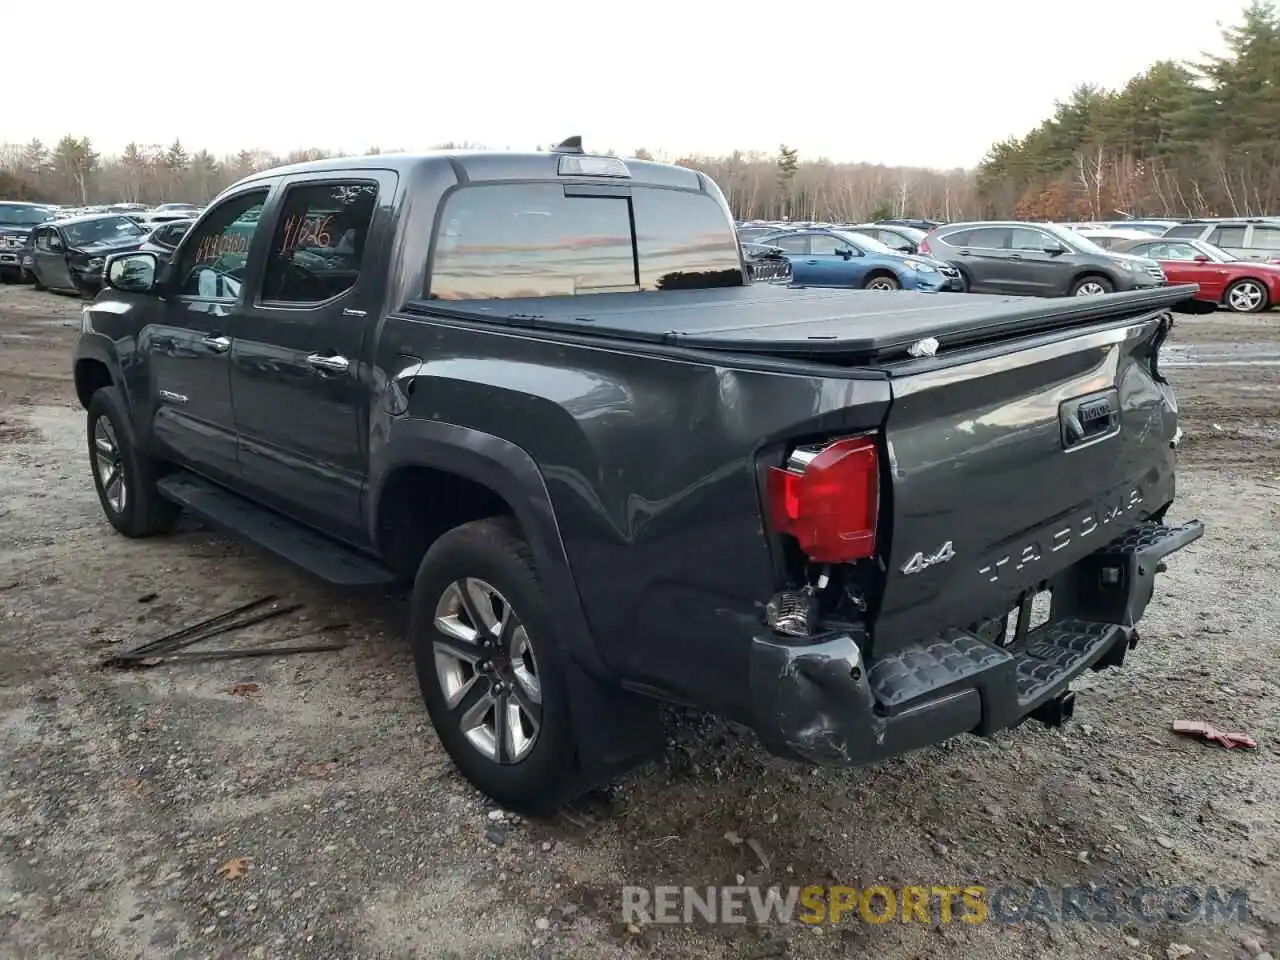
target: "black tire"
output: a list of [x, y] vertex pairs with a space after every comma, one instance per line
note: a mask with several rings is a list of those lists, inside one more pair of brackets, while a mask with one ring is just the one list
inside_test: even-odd
[[[1101, 275], [1094, 274], [1081, 277], [1072, 285], [1070, 296], [1084, 296], [1110, 293], [1114, 291], [1114, 285], [1110, 279]], [[1091, 293], [1081, 292], [1090, 287], [1095, 288]]]
[[[125, 403], [118, 389], [113, 386], [101, 388], [94, 393], [87, 410], [87, 441], [92, 477], [105, 515], [114, 528], [127, 537], [136, 538], [167, 532], [177, 520], [180, 508], [161, 497], [155, 487], [158, 464], [139, 449]], [[118, 487], [112, 480], [112, 468], [121, 471]], [[123, 500], [113, 494], [121, 488], [124, 492]], [[100, 444], [105, 439], [111, 450]]]
[[892, 274], [880, 272], [872, 274], [865, 280], [863, 289], [871, 290], [894, 291], [901, 289], [901, 285], [897, 278]]
[[1266, 286], [1257, 280], [1246, 278], [1236, 281], [1227, 288], [1223, 297], [1223, 303], [1231, 312], [1248, 313], [1260, 313], [1270, 306], [1269, 298]]
[[[410, 639], [422, 696], [441, 742], [460, 771], [475, 787], [508, 809], [536, 815], [551, 815], [582, 788], [573, 735], [565, 675], [556, 635], [556, 619], [538, 578], [531, 553], [512, 519], [499, 517], [470, 522], [445, 533], [432, 545], [421, 562], [413, 588]], [[539, 705], [534, 703], [527, 684], [518, 679], [511, 655], [523, 641], [506, 614], [501, 619], [507, 626], [490, 670], [464, 666], [451, 650], [477, 655], [482, 663], [490, 656], [479, 645], [493, 633], [477, 632], [473, 643], [451, 637], [437, 626], [437, 610], [455, 609], [453, 601], [463, 598], [456, 585], [464, 581], [489, 587], [507, 602], [506, 609], [514, 612], [535, 658]], [[539, 721], [536, 736], [523, 755], [501, 736], [502, 727], [489, 728], [489, 718], [499, 716], [492, 697], [496, 686], [502, 704], [518, 703], [527, 711], [536, 704]], [[469, 738], [461, 720], [475, 702], [473, 717], [482, 716], [474, 736], [505, 743], [502, 751], [491, 756]], [[470, 613], [478, 598], [468, 595], [466, 605], [451, 618], [465, 630], [475, 625]], [[454, 688], [454, 705], [445, 691], [446, 676]], [[470, 669], [470, 682], [451, 671]], [[522, 736], [527, 730], [522, 723], [532, 714], [520, 714]], [[437, 666], [437, 651], [446, 663]]]
[[21, 282], [22, 275], [20, 270], [4, 269], [0, 271], [0, 283], [7, 285]]

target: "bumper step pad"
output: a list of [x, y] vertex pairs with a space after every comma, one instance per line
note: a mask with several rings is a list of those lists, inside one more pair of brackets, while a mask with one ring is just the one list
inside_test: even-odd
[[1137, 635], [1132, 629], [1114, 624], [1095, 623], [1081, 620], [1064, 620], [1030, 632], [1026, 646], [1016, 655], [1016, 684], [1019, 713], [1026, 713], [1060, 690], [1068, 679], [1077, 675], [1102, 657], [1115, 643], [1123, 643], [1127, 649]]

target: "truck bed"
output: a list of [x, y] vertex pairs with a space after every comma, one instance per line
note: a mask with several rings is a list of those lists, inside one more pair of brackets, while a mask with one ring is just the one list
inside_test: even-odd
[[438, 316], [579, 335], [595, 335], [619, 340], [860, 364], [898, 360], [918, 340], [933, 337], [944, 347], [955, 347], [1164, 310], [1195, 295], [1195, 285], [1184, 285], [1120, 293], [1098, 298], [1051, 299], [902, 291], [890, 294], [861, 290], [789, 288], [762, 284], [728, 288], [500, 300], [418, 301], [408, 309]]

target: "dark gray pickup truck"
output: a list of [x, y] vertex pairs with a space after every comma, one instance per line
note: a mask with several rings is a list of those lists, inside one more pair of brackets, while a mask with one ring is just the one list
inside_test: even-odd
[[226, 190], [197, 220], [165, 266], [145, 252], [110, 257], [104, 290], [86, 310], [74, 366], [95, 486], [110, 524], [132, 538], [164, 531], [184, 507], [337, 585], [376, 587], [413, 581], [411, 637], [423, 697], [443, 744], [471, 782], [509, 807], [544, 812], [661, 747], [660, 700], [697, 705], [749, 725], [776, 754], [828, 766], [867, 763], [964, 733], [989, 734], [1030, 717], [1061, 723], [1073, 706], [1068, 684], [1083, 671], [1122, 664], [1165, 557], [1202, 535], [1201, 524], [1168, 525], [1178, 432], [1176, 400], [1158, 365], [1174, 305], [1195, 292], [1183, 286], [1061, 302], [965, 295], [797, 289], [750, 282], [724, 197], [705, 175], [675, 166], [586, 155], [571, 141], [548, 154], [463, 153], [328, 160], [259, 173]]

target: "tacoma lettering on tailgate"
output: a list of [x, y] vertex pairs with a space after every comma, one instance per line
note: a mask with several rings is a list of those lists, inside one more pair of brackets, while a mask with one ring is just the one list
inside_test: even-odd
[[[1099, 531], [1113, 536], [1117, 532], [1113, 524], [1131, 511], [1143, 501], [1142, 490], [1134, 488], [1117, 500], [1104, 507], [1094, 508], [1077, 520], [1002, 556], [998, 559], [981, 567], [977, 572], [991, 582], [998, 582], [1003, 574], [1025, 571], [1039, 562], [1047, 555], [1061, 551], [1073, 543], [1096, 535]], [[1103, 538], [1099, 537], [1100, 546]]]

